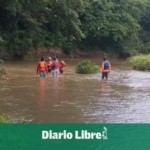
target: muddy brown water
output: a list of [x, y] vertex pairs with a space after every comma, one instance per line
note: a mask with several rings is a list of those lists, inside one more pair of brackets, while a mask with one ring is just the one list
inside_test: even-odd
[[[36, 66], [38, 61], [22, 61], [8, 62], [3, 65], [8, 73], [6, 77], [5, 86], [0, 91], [0, 110], [5, 113], [9, 114], [16, 117], [22, 117], [24, 116], [28, 119], [33, 123], [150, 123], [150, 72], [144, 72], [131, 70], [125, 61], [117, 60], [111, 60], [112, 66], [112, 70], [109, 76], [109, 80], [101, 80], [101, 73], [87, 75], [75, 74], [75, 66], [79, 60], [69, 59], [71, 60], [65, 60], [67, 64], [64, 74], [54, 79], [51, 74], [48, 74], [46, 78], [40, 78], [36, 73]], [[96, 64], [100, 65], [101, 60], [94, 60]]]

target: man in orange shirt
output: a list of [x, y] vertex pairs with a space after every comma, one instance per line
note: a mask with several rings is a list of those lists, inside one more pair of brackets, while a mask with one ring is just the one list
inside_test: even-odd
[[59, 71], [62, 75], [64, 70], [64, 69], [66, 65], [64, 61], [61, 59], [59, 65]]
[[45, 61], [44, 62], [44, 57], [41, 57], [41, 61], [38, 63], [37, 68], [37, 75], [39, 73], [41, 77], [45, 77], [46, 75], [47, 69], [47, 65]]
[[49, 60], [47, 64], [48, 71], [50, 74], [51, 70], [52, 60], [50, 56], [49, 59]]
[[109, 61], [108, 61], [106, 57], [104, 57], [103, 60], [101, 68], [102, 75], [102, 79], [106, 78], [107, 80], [108, 78], [108, 73], [109, 73], [111, 69], [111, 65]]

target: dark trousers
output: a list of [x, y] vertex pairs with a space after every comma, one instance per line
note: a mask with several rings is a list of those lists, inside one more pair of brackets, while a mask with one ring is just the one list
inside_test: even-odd
[[48, 69], [49, 74], [51, 71], [51, 69]]
[[63, 74], [63, 70], [59, 70], [60, 73]]
[[108, 78], [108, 72], [103, 72], [102, 75], [102, 79], [106, 78], [107, 80]]
[[51, 70], [51, 66], [48, 66], [48, 71], [50, 74]]

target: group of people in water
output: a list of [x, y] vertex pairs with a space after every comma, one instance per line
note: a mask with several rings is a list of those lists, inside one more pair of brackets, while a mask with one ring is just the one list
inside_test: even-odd
[[37, 75], [38, 73], [41, 77], [45, 77], [47, 73], [52, 73], [53, 77], [57, 77], [59, 73], [63, 74], [65, 66], [66, 66], [66, 64], [61, 58], [60, 63], [56, 57], [51, 58], [51, 57], [48, 58], [48, 62], [47, 63], [44, 61], [44, 57], [41, 57], [41, 59], [37, 66]]
[[[47, 72], [52, 73], [53, 77], [57, 77], [59, 73], [63, 74], [65, 66], [66, 66], [66, 64], [61, 58], [60, 63], [56, 57], [51, 58], [51, 57], [48, 58], [48, 62], [47, 63], [44, 61], [44, 57], [41, 57], [41, 61], [38, 63], [37, 68], [37, 74], [39, 73], [41, 77], [45, 77]], [[107, 57], [104, 56], [101, 67], [102, 77], [103, 80], [104, 78], [108, 79], [108, 75], [111, 70], [111, 65], [109, 61], [108, 62]]]

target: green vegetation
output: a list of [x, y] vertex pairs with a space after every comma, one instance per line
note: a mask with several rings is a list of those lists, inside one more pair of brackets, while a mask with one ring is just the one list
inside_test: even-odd
[[11, 123], [11, 121], [10, 117], [4, 114], [0, 113], [0, 123]]
[[0, 59], [7, 59], [11, 57], [17, 57], [21, 58], [34, 48], [35, 49], [42, 47], [61, 47], [67, 54], [71, 54], [74, 50], [79, 49], [84, 51], [91, 50], [102, 50], [107, 53], [115, 55], [119, 57], [127, 57], [139, 53], [147, 54], [150, 53], [150, 6], [150, 1], [148, 0], [86, 0], [27, 0], [29, 1], [21, 0], [13, 0], [9, 1], [0, 1]]
[[132, 66], [134, 69], [139, 70], [150, 71], [150, 54], [148, 55], [144, 55], [134, 56], [128, 59], [128, 61]]
[[[0, 68], [0, 77], [6, 74], [6, 70], [4, 68]], [[2, 59], [1, 61], [0, 59], [0, 63], [3, 63]]]
[[[11, 121], [9, 117], [10, 116], [8, 116], [4, 114], [0, 113], [0, 123], [10, 123]], [[6, 74], [6, 72], [4, 68], [0, 68], [0, 90], [2, 88], [2, 84], [3, 84], [2, 80], [2, 76]], [[1, 61], [0, 59], [0, 63], [3, 63], [2, 59]]]
[[31, 122], [24, 117], [15, 118], [11, 116], [7, 115], [3, 113], [0, 113], [0, 124], [3, 123], [27, 123]]
[[99, 67], [96, 65], [94, 65], [96, 64], [88, 60], [84, 60], [84, 61], [79, 62], [76, 67], [76, 72], [79, 73], [84, 74], [88, 74], [97, 73], [99, 71]]
[[6, 74], [6, 70], [4, 68], [0, 68], [0, 76], [2, 76]]
[[[0, 89], [2, 87], [3, 83], [3, 78], [2, 80], [3, 75], [7, 74], [6, 70], [4, 68], [0, 68]], [[0, 59], [0, 63], [3, 63], [2, 59], [1, 61]]]

